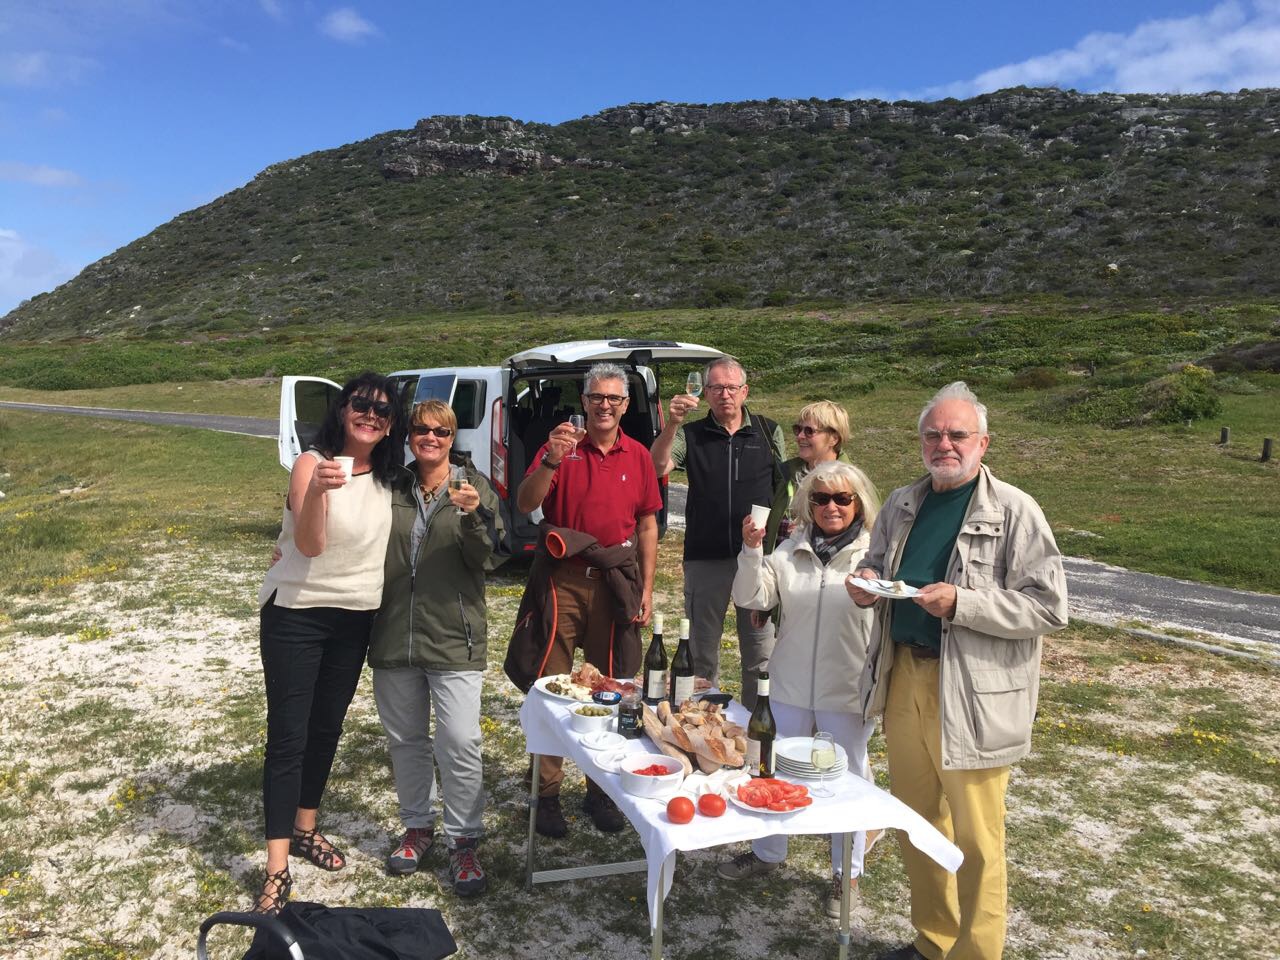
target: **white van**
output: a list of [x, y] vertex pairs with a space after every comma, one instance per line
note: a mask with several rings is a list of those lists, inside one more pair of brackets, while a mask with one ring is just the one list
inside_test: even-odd
[[[540, 511], [528, 516], [515, 510], [515, 493], [533, 456], [556, 424], [581, 411], [583, 377], [592, 364], [604, 361], [616, 363], [628, 371], [631, 402], [622, 420], [622, 430], [649, 447], [664, 425], [660, 371], [662, 364], [701, 365], [725, 355], [721, 351], [701, 345], [659, 340], [619, 339], [565, 342], [534, 348], [508, 357], [500, 366], [438, 368], [398, 371], [389, 375], [397, 382], [407, 407], [430, 398], [449, 402], [459, 421], [454, 451], [469, 456], [476, 468], [491, 480], [500, 499], [512, 554], [533, 551]], [[279, 438], [280, 462], [287, 470], [310, 443], [340, 385], [322, 378], [284, 377], [282, 383]], [[658, 517], [660, 532], [666, 529], [666, 507]], [[665, 505], [668, 488], [664, 477], [661, 486]], [[684, 390], [682, 382], [667, 394]]]

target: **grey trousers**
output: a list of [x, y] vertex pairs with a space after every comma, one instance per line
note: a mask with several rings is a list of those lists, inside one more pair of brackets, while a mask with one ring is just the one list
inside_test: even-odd
[[[737, 559], [683, 561], [685, 613], [690, 622], [690, 645], [696, 674], [718, 683], [721, 640], [733, 582], [737, 571]], [[770, 621], [760, 628], [751, 626], [751, 610], [735, 606], [742, 671], [742, 693], [740, 700], [749, 709], [755, 705], [757, 678], [767, 667], [775, 643], [774, 624]]]
[[[405, 827], [432, 828], [434, 824], [436, 787], [435, 766], [439, 767], [443, 798], [443, 830], [447, 839], [482, 836], [485, 799], [482, 777], [482, 738], [480, 723], [482, 671], [438, 671], [415, 668], [373, 669], [373, 687], [379, 715], [387, 735], [402, 823]], [[435, 714], [435, 738], [429, 731], [433, 706]]]

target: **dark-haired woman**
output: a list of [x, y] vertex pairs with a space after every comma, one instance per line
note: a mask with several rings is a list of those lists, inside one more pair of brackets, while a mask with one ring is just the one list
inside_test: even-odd
[[[394, 384], [383, 376], [367, 372], [345, 384], [329, 411], [313, 445], [293, 466], [278, 547], [282, 557], [269, 571], [260, 593], [261, 652], [268, 708], [263, 790], [267, 855], [266, 880], [253, 908], [257, 912], [276, 914], [286, 903], [292, 886], [288, 857], [292, 853], [327, 871], [345, 867], [345, 856], [317, 830], [316, 818], [348, 707], [359, 680], [375, 612], [381, 601], [385, 552], [391, 525], [391, 487], [403, 459], [403, 414]], [[351, 458], [349, 471], [336, 457]]]

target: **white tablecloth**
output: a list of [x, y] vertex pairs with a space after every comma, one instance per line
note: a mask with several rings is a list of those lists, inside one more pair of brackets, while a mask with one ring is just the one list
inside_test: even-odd
[[[658, 901], [669, 893], [676, 851], [703, 848], [778, 834], [827, 834], [891, 828], [905, 831], [914, 845], [952, 873], [961, 864], [962, 852], [919, 815], [891, 795], [849, 771], [827, 780], [836, 797], [814, 799], [811, 806], [783, 816], [747, 812], [731, 804], [725, 814], [717, 819], [696, 814], [692, 822], [681, 825], [669, 822], [665, 815], [666, 801], [639, 798], [623, 791], [619, 775], [601, 769], [595, 762], [595, 754], [581, 745], [581, 736], [570, 728], [570, 713], [578, 705], [532, 690], [519, 713], [528, 753], [570, 757], [582, 771], [606, 791], [637, 831], [648, 861], [647, 896], [651, 926], [657, 914]], [[625, 742], [628, 753], [657, 753], [647, 736]], [[746, 710], [735, 701], [730, 707], [730, 717], [745, 726]], [[666, 886], [658, 890], [665, 863]]]

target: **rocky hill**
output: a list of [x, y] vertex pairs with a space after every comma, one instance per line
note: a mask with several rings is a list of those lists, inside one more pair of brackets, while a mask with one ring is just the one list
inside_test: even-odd
[[1083, 94], [1021, 87], [964, 101], [914, 102], [786, 100], [708, 105], [630, 104], [555, 126], [472, 116], [428, 117], [414, 127], [273, 165], [247, 185], [176, 219], [86, 268], [79, 276], [0, 319], [0, 333], [19, 338], [128, 332], [157, 336], [341, 318], [357, 323], [454, 308], [584, 310], [899, 298], [997, 297], [1043, 293], [1090, 296], [1259, 296], [1280, 293], [1280, 264], [1273, 245], [1280, 214], [1280, 90], [1189, 96]]

